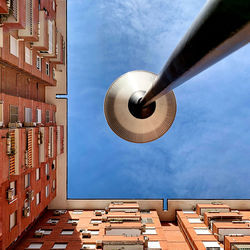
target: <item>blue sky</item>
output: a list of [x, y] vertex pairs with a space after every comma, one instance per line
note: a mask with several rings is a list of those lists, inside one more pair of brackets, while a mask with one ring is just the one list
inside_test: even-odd
[[68, 198], [249, 198], [250, 188], [249, 184], [250, 176], [250, 59], [250, 45], [246, 46], [174, 90], [177, 101], [177, 115], [171, 129], [162, 137], [156, 141], [144, 144], [136, 144], [125, 141], [115, 135], [108, 126], [104, 117], [103, 104], [106, 92], [112, 82], [122, 74], [132, 70], [146, 70], [159, 73], [167, 59], [206, 1], [202, 0], [125, 0], [68, 0], [68, 81], [69, 95], [68, 182]]

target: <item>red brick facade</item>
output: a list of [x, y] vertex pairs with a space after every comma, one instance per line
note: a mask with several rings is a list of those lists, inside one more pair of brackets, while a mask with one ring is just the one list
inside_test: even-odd
[[56, 26], [56, 0], [13, 0], [9, 1], [0, 0], [0, 123], [0, 249], [5, 249], [24, 233], [41, 214], [56, 195], [56, 181], [57, 155], [64, 153], [64, 128], [56, 123], [56, 106], [50, 103], [46, 103], [46, 86], [56, 86], [55, 71], [58, 63], [50, 60], [61, 60], [64, 47], [56, 44], [62, 42], [63, 38], [56, 41], [60, 33]]

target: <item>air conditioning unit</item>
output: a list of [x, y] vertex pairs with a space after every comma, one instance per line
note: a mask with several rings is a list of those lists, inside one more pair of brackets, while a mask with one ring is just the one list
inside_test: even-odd
[[101, 216], [106, 213], [105, 212], [104, 210], [95, 210], [94, 212], [95, 216]]
[[30, 207], [25, 207], [23, 210], [23, 216], [26, 218], [30, 216]]
[[36, 122], [24, 122], [24, 127], [36, 127]]
[[12, 123], [8, 123], [8, 127], [11, 128], [21, 128], [22, 127], [22, 123], [20, 122], [16, 122]]
[[72, 224], [72, 226], [76, 226], [78, 223], [75, 221], [73, 221]]
[[26, 196], [29, 201], [33, 200], [34, 198], [34, 191], [32, 190], [30, 190], [26, 192]]
[[82, 238], [91, 238], [91, 234], [90, 231], [87, 230], [87, 229], [83, 229], [81, 230], [82, 236]]
[[102, 222], [106, 222], [108, 220], [107, 216], [103, 216], [102, 218]]
[[7, 191], [7, 200], [10, 201], [14, 199], [14, 197], [15, 189], [13, 188], [9, 188]]
[[103, 244], [102, 240], [97, 240], [96, 243], [96, 247], [97, 249], [101, 249], [103, 245]]

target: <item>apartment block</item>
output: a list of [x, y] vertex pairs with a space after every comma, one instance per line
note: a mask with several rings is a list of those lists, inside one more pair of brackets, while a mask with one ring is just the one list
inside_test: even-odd
[[[180, 207], [186, 208], [190, 201], [182, 201], [181, 206], [171, 207], [172, 212], [168, 211], [170, 213], [175, 213], [173, 219], [163, 222], [156, 209], [142, 209], [138, 202], [132, 201], [111, 201], [107, 207], [98, 209], [45, 209], [34, 225], [27, 232], [24, 236], [19, 238], [12, 246], [21, 249], [76, 249], [131, 250], [184, 250], [188, 249], [203, 250], [222, 250], [249, 249], [250, 245], [250, 236], [249, 232], [250, 224], [250, 212], [246, 210], [239, 210], [231, 209], [229, 205], [225, 203], [221, 204], [222, 207], [226, 207], [230, 210], [226, 214], [224, 211], [216, 213], [221, 213], [221, 218], [212, 216], [213, 221], [209, 227], [205, 222], [203, 217], [196, 208], [205, 206], [209, 207], [214, 205], [212, 200], [211, 203], [204, 201], [195, 205], [192, 210], [180, 209]], [[236, 212], [239, 216], [240, 220], [234, 221]], [[149, 206], [151, 204], [143, 201], [142, 206]], [[204, 215], [208, 215], [211, 212], [207, 211]], [[238, 201], [231, 201], [236, 205]]]
[[0, 0], [0, 167], [0, 249], [6, 249], [23, 235], [56, 196], [58, 156], [64, 154], [64, 137], [65, 133], [64, 124], [57, 121], [57, 112], [61, 113], [56, 104], [56, 94], [49, 100], [50, 87], [57, 88], [62, 82], [56, 78], [58, 67], [65, 64], [65, 38], [59, 31], [65, 28], [59, 23], [57, 27], [57, 2], [53, 0]]

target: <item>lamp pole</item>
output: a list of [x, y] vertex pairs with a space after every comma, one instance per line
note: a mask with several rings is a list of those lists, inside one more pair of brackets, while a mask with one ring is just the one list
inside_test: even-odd
[[145, 107], [167, 93], [171, 90], [180, 85], [225, 57], [248, 43], [250, 40], [250, 0], [208, 0], [203, 9], [186, 34], [180, 42], [168, 60], [150, 89], [146, 93], [144, 97], [140, 100], [140, 104]]

